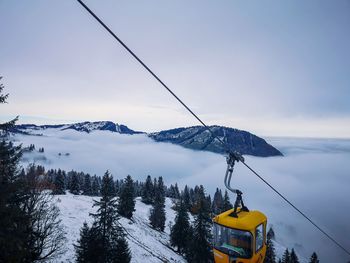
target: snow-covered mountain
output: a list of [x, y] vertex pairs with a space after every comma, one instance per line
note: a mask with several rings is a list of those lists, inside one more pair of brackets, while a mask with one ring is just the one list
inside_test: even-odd
[[[225, 150], [221, 143], [214, 139], [210, 132], [201, 126], [192, 126], [194, 127], [179, 128], [147, 134], [149, 137], [158, 142], [167, 142], [180, 145], [184, 147], [196, 150], [201, 150], [219, 153], [225, 153]], [[210, 127], [214, 134], [224, 141], [233, 149], [243, 154], [248, 155], [264, 157], [275, 156], [282, 156], [282, 153], [263, 139], [246, 131], [220, 126], [212, 126]], [[42, 125], [26, 124], [18, 125], [11, 131], [17, 133], [31, 135], [29, 134], [41, 135], [41, 131], [48, 129], [65, 130], [74, 130], [82, 132], [90, 133], [94, 131], [108, 131], [123, 134], [133, 135], [142, 133], [144, 132], [135, 131], [124, 125], [115, 123], [110, 121], [100, 121], [96, 122], [84, 122], [71, 124], [53, 125]]]
[[16, 125], [12, 131], [16, 133], [32, 134], [34, 130], [36, 133], [41, 130], [51, 129], [66, 130], [70, 129], [78, 131], [90, 133], [90, 132], [99, 130], [102, 131], [107, 131], [116, 132], [122, 134], [139, 134], [143, 132], [134, 131], [130, 129], [125, 125], [120, 124], [109, 121], [104, 121], [90, 122], [86, 121], [86, 122], [75, 123], [71, 124], [47, 125], [40, 125], [28, 124]]
[[[192, 126], [194, 127], [172, 129], [150, 134], [148, 135], [156, 141], [169, 142], [183, 146], [187, 148], [198, 150], [204, 150], [219, 153], [225, 153], [225, 149], [219, 141], [213, 137], [209, 131], [204, 126]], [[218, 137], [229, 145], [229, 147], [243, 154], [263, 157], [274, 156], [282, 156], [281, 152], [268, 143], [263, 139], [246, 131], [220, 126], [210, 126], [211, 131]]]

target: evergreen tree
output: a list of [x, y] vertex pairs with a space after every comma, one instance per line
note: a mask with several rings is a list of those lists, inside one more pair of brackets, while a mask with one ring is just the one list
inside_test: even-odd
[[191, 262], [199, 263], [204, 262], [209, 262], [212, 258], [211, 247], [210, 243], [211, 237], [211, 224], [210, 209], [210, 205], [207, 201], [204, 190], [202, 184], [197, 190], [197, 203], [199, 204], [198, 211], [195, 217], [192, 236], [192, 239], [189, 246], [189, 250], [187, 252], [186, 258]]
[[[76, 248], [76, 254], [82, 253], [85, 257], [77, 257], [77, 262], [116, 263], [128, 263], [131, 259], [130, 251], [122, 228], [119, 224], [119, 216], [117, 212], [117, 205], [115, 197], [114, 184], [113, 178], [107, 170], [102, 179], [101, 196], [100, 201], [94, 201], [94, 206], [98, 207], [96, 214], [90, 214], [94, 219], [93, 226], [89, 229], [83, 226], [80, 240]], [[90, 249], [89, 244], [93, 244]]]
[[157, 180], [158, 179], [154, 178], [153, 186], [152, 197], [152, 203], [153, 205], [154, 201], [156, 195], [157, 187]]
[[120, 191], [118, 207], [118, 212], [120, 215], [129, 219], [132, 217], [133, 213], [135, 210], [135, 206], [134, 187], [134, 183], [130, 175], [128, 175], [125, 180], [123, 186]]
[[115, 187], [115, 191], [118, 196], [121, 188], [121, 184], [117, 178], [115, 181], [115, 185], [114, 183]]
[[311, 256], [309, 263], [319, 263], [318, 257], [316, 253], [314, 251], [313, 254]]
[[177, 247], [177, 251], [182, 254], [186, 252], [186, 249], [188, 245], [188, 242], [189, 238], [188, 233], [190, 228], [189, 217], [186, 206], [185, 205], [182, 199], [180, 199], [177, 213], [174, 226], [171, 228], [171, 232], [170, 237], [171, 245]]
[[26, 214], [21, 208], [21, 200], [25, 200], [26, 198], [22, 183], [19, 179], [17, 168], [18, 163], [21, 156], [21, 147], [14, 147], [12, 143], [8, 142], [3, 139], [0, 143], [0, 221], [0, 262], [20, 262], [25, 256], [25, 251], [18, 249], [18, 247], [23, 247], [26, 238], [25, 231], [25, 227], [28, 219]]
[[[31, 167], [30, 182], [24, 170], [20, 174], [18, 170], [19, 161], [22, 155], [21, 146], [15, 146], [7, 139], [8, 131], [13, 128], [17, 118], [13, 120], [0, 125], [0, 262], [32, 262], [49, 260], [57, 254], [62, 246], [64, 237], [58, 216], [58, 208], [53, 205], [48, 195], [41, 192], [37, 179], [37, 171]], [[5, 103], [8, 96], [1, 94], [4, 86], [0, 83], [0, 103]]]
[[54, 180], [54, 188], [52, 193], [55, 195], [60, 195], [65, 194], [65, 179], [64, 175], [60, 169], [59, 169], [55, 175]]
[[267, 238], [272, 239], [270, 240], [275, 240], [275, 233], [272, 226], [271, 226], [267, 234]]
[[292, 248], [292, 250], [290, 254], [290, 263], [299, 263], [299, 260], [294, 250], [294, 248]]
[[226, 211], [233, 208], [233, 206], [231, 202], [230, 201], [229, 196], [227, 190], [225, 190], [224, 198], [223, 199], [223, 203], [222, 212]]
[[137, 179], [135, 183], [134, 181], [134, 196], [137, 197], [141, 197], [142, 195], [143, 187], [143, 183], [140, 183]]
[[276, 257], [274, 245], [273, 241], [272, 241], [275, 237], [275, 235], [272, 227], [271, 227], [268, 232], [267, 235], [267, 247], [266, 254], [265, 258], [264, 263], [276, 263]]
[[92, 191], [91, 176], [88, 174], [86, 174], [84, 178], [83, 191], [83, 195], [91, 196], [92, 195]]
[[174, 190], [175, 197], [174, 195], [174, 197], [175, 199], [179, 199], [180, 198], [180, 194], [179, 189], [177, 183], [175, 183]]
[[70, 186], [69, 189], [70, 193], [71, 193], [75, 195], [79, 195], [80, 191], [79, 179], [77, 173], [75, 172], [73, 172], [71, 178]]
[[290, 253], [288, 249], [289, 248], [287, 248], [284, 253], [282, 257], [282, 263], [291, 263]]
[[183, 198], [182, 196], [184, 204], [188, 211], [190, 211], [191, 206], [191, 202], [190, 193], [187, 185], [186, 185], [183, 192]]
[[[114, 235], [114, 237], [113, 241], [115, 245], [113, 249], [112, 250], [111, 256], [114, 257], [112, 262], [115, 263], [129, 263], [131, 260], [131, 255], [130, 250], [128, 246], [128, 244], [126, 240], [125, 235], [124, 233], [119, 233], [119, 235]], [[114, 256], [117, 255], [117, 257]]]
[[154, 203], [151, 209], [149, 218], [151, 226], [155, 229], [160, 231], [164, 231], [166, 218], [165, 209], [165, 194], [163, 181], [162, 177], [158, 177], [158, 182], [154, 187], [154, 192], [155, 194], [154, 199]]
[[[15, 124], [18, 119], [18, 115], [17, 117], [5, 123], [0, 123], [0, 134], [2, 138], [4, 135], [5, 134], [14, 127]], [[1, 82], [0, 85], [0, 104], [6, 103], [6, 101], [8, 97], [9, 94], [3, 94], [4, 85]], [[0, 81], [2, 79], [1, 75], [0, 77]]]
[[166, 189], [166, 197], [173, 198], [175, 198], [175, 189], [174, 185], [171, 184], [169, 188]]
[[92, 196], [99, 196], [100, 194], [100, 184], [98, 179], [96, 175], [93, 177], [92, 186]]
[[213, 198], [212, 207], [212, 211], [214, 215], [217, 215], [221, 213], [223, 209], [223, 198], [221, 190], [220, 191], [217, 187]]
[[102, 197], [107, 195], [113, 197], [115, 197], [116, 194], [115, 189], [115, 185], [113, 179], [113, 178], [110, 174], [108, 170], [107, 170], [102, 179], [102, 183], [100, 191]]
[[142, 191], [142, 202], [146, 204], [152, 204], [153, 202], [153, 194], [154, 188], [151, 177], [152, 176], [148, 175]]
[[76, 262], [80, 263], [91, 262], [90, 258], [93, 258], [93, 247], [90, 229], [85, 221], [80, 231], [80, 238], [77, 245], [74, 245], [75, 249]]
[[[21, 251], [17, 248], [23, 246], [24, 238], [24, 227], [20, 222], [25, 223], [27, 218], [25, 214], [20, 207], [21, 204], [20, 199], [25, 198], [25, 193], [23, 193], [17, 167], [22, 154], [21, 147], [19, 146], [15, 147], [11, 142], [7, 141], [6, 135], [9, 129], [13, 128], [14, 124], [17, 119], [0, 125], [0, 205], [0, 262], [16, 262], [21, 260], [25, 256], [23, 251]], [[0, 103], [5, 103], [8, 96], [8, 94], [2, 94], [3, 84], [0, 84]]]

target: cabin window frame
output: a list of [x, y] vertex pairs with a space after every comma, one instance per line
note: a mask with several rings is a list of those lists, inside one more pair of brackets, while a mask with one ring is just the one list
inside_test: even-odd
[[[255, 247], [254, 246], [255, 240], [254, 236], [252, 232], [248, 230], [244, 230], [236, 228], [230, 227], [214, 222], [214, 225], [217, 225], [221, 227], [238, 231], [246, 232], [250, 234], [250, 241], [251, 239], [250, 246], [250, 253], [249, 257], [240, 256], [236, 256], [234, 257], [245, 259], [250, 259], [254, 256], [255, 252], [254, 254]], [[230, 255], [221, 249], [216, 246], [215, 245], [214, 240], [215, 242], [215, 235], [213, 238], [213, 248], [217, 250], [226, 255], [231, 256], [233, 255]], [[213, 229], [214, 231], [214, 228]]]
[[[266, 224], [262, 223], [260, 224], [255, 228], [255, 234], [254, 232], [255, 239], [254, 237], [255, 249], [255, 254], [261, 251], [264, 246], [265, 244], [266, 246], [265, 239], [265, 225]], [[262, 226], [262, 236], [263, 234], [262, 239], [261, 245], [258, 249], [257, 246], [257, 229]]]

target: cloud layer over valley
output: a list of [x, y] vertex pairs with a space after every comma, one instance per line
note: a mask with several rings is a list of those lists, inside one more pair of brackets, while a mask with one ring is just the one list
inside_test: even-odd
[[[59, 131], [54, 129], [49, 129], [41, 132], [43, 136], [15, 135], [14, 139], [25, 146], [35, 144], [36, 148], [45, 147], [45, 153], [34, 152], [25, 154], [23, 158], [24, 165], [31, 163], [42, 164], [47, 168], [60, 168], [68, 171], [72, 169], [101, 175], [108, 169], [117, 178], [124, 178], [128, 173], [135, 179], [144, 180], [149, 173], [152, 177], [163, 176], [167, 184], [177, 182], [181, 188], [186, 184], [192, 186], [202, 183], [211, 195], [217, 187], [224, 189], [223, 179], [226, 166], [226, 162], [224, 156], [208, 152], [193, 151], [182, 147], [166, 143], [157, 143], [143, 134], [130, 136], [104, 131], [97, 131], [89, 134], [72, 130]], [[246, 156], [246, 162], [284, 194], [298, 207], [346, 247], [350, 248], [350, 227], [348, 223], [350, 216], [350, 193], [349, 189], [350, 181], [350, 169], [348, 165], [350, 158], [350, 140], [319, 139], [271, 138], [267, 141], [282, 151], [285, 157], [262, 158]], [[336, 247], [309, 223], [294, 211], [254, 175], [241, 164], [237, 164], [234, 172], [233, 185], [243, 191], [243, 197], [249, 208], [263, 211], [268, 216], [269, 222], [274, 226], [278, 242], [288, 247], [294, 247], [301, 256], [308, 258], [314, 250], [321, 255], [321, 262], [347, 262], [346, 254]]]

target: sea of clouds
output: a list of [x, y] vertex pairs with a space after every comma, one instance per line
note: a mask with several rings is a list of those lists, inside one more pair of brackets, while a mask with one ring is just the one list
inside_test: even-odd
[[[223, 179], [226, 167], [225, 157], [218, 154], [189, 150], [173, 144], [156, 142], [144, 135], [125, 135], [104, 131], [97, 131], [89, 134], [71, 130], [61, 131], [50, 129], [38, 132], [43, 136], [16, 135], [14, 139], [25, 146], [34, 143], [37, 149], [42, 146], [46, 149], [44, 154], [36, 152], [23, 155], [23, 166], [32, 163], [41, 164], [48, 168], [83, 171], [92, 174], [102, 175], [108, 169], [117, 178], [123, 178], [129, 174], [135, 179], [144, 181], [147, 175], [154, 177], [162, 176], [167, 184], [177, 182], [181, 188], [187, 185], [203, 184], [209, 194], [213, 194], [217, 187], [224, 189]], [[267, 141], [283, 152], [284, 157], [274, 157], [264, 158], [245, 156], [246, 162], [311, 218], [347, 248], [350, 249], [350, 140], [329, 139], [268, 138]], [[246, 205], [253, 210], [260, 210], [268, 216], [269, 224], [274, 226], [278, 243], [290, 248], [294, 247], [301, 257], [308, 258], [314, 250], [321, 256], [321, 262], [347, 262], [350, 257], [332, 243], [273, 192], [245, 167], [239, 162], [234, 169], [233, 186], [241, 189]]]

